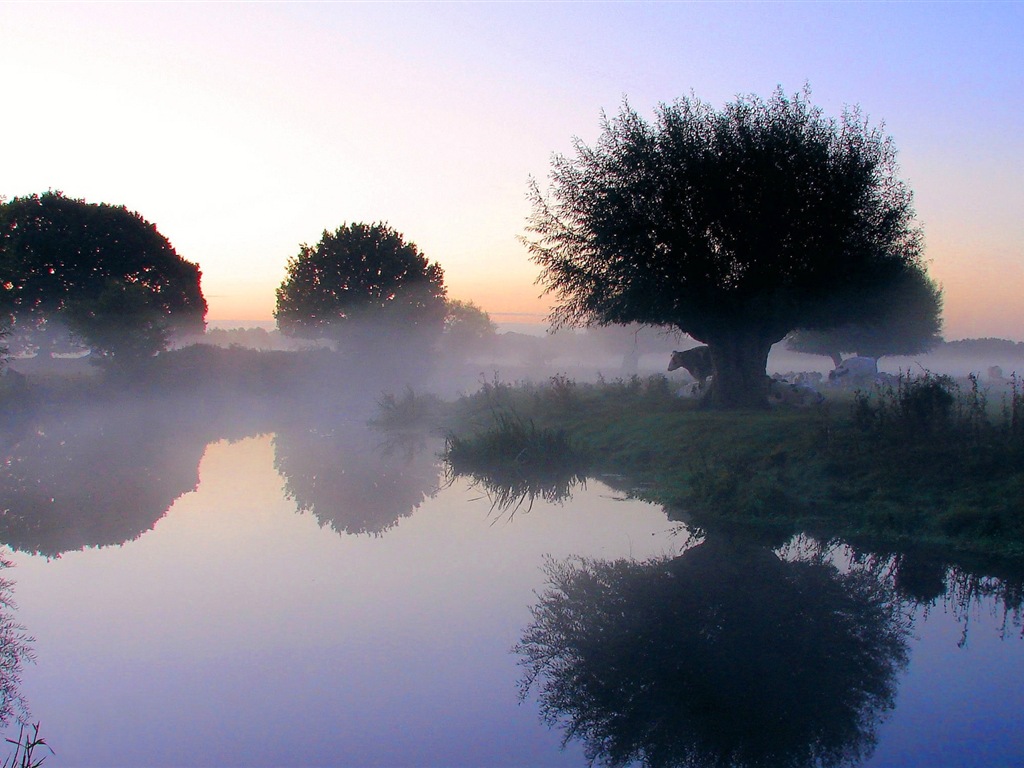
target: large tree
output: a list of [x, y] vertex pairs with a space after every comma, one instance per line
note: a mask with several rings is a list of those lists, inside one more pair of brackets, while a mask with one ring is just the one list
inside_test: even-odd
[[893, 355], [914, 355], [928, 351], [942, 342], [942, 290], [922, 271], [909, 271], [906, 276], [885, 287], [879, 297], [885, 300], [878, 315], [864, 318], [860, 321], [825, 330], [797, 329], [786, 338], [786, 347], [794, 351], [829, 356], [838, 367], [844, 353], [853, 353], [877, 358]]
[[[71, 307], [88, 308], [92, 321], [78, 327], [78, 336], [91, 344], [90, 332], [100, 321], [110, 328], [119, 324], [129, 335], [141, 330], [132, 324], [137, 320], [163, 328], [155, 347], [147, 346], [145, 355], [164, 347], [166, 338], [175, 333], [201, 333], [205, 326], [206, 303], [200, 287], [201, 274], [197, 265], [180, 257], [167, 239], [148, 221], [123, 206], [92, 204], [65, 196], [59, 191], [18, 198], [0, 205], [0, 309], [11, 326], [12, 337], [44, 346], [57, 346], [68, 337]], [[120, 315], [121, 304], [110, 300], [113, 285], [132, 295], [133, 313]]]
[[832, 328], [879, 314], [882, 288], [910, 273], [923, 272], [920, 231], [914, 223], [910, 190], [899, 180], [894, 145], [879, 127], [871, 127], [857, 109], [847, 109], [837, 121], [810, 104], [808, 90], [788, 97], [780, 88], [766, 101], [756, 96], [741, 96], [718, 111], [693, 96], [660, 106], [651, 124], [625, 104], [616, 119], [602, 118], [601, 136], [593, 148], [576, 139], [574, 156], [555, 155], [547, 194], [531, 183], [533, 210], [525, 243], [542, 270], [538, 281], [558, 298], [551, 317], [555, 325], [644, 323], [675, 327], [709, 346], [714, 372], [713, 400], [722, 407], [764, 406], [766, 395], [765, 367], [770, 347], [796, 328]]
[[385, 340], [387, 344], [432, 343], [443, 330], [447, 312], [446, 293], [441, 266], [422, 255], [415, 244], [406, 242], [401, 234], [384, 223], [343, 225], [333, 232], [325, 231], [316, 246], [302, 244], [298, 255], [288, 260], [286, 278], [278, 289], [275, 317], [282, 333], [305, 338], [328, 338], [361, 350]]

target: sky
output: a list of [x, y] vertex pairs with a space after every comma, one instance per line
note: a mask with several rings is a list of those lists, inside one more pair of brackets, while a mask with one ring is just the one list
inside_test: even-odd
[[892, 136], [924, 230], [930, 274], [944, 286], [946, 339], [992, 336], [1024, 340], [1024, 2], [317, 2], [12, 3], [0, 1], [0, 63], [5, 81], [0, 117], [0, 195], [10, 198], [53, 190], [88, 201], [125, 205], [156, 225], [183, 257], [200, 265], [211, 323], [269, 321], [288, 260], [327, 231], [352, 222], [386, 222], [443, 267], [450, 297], [475, 302], [500, 322], [544, 322], [552, 301], [535, 282], [539, 272], [520, 241], [531, 209], [526, 194], [531, 177], [545, 186], [554, 154], [571, 154], [574, 137], [591, 144], [599, 134], [602, 111], [614, 116], [624, 102], [650, 118], [658, 104], [691, 94], [720, 108], [740, 94], [769, 95], [779, 84], [790, 94], [809, 84], [813, 102], [835, 117], [853, 103]]

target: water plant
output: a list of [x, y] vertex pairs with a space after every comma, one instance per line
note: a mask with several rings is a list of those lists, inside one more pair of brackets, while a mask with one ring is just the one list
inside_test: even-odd
[[466, 437], [450, 434], [446, 437], [444, 456], [450, 481], [459, 476], [468, 476], [485, 489], [492, 501], [492, 508], [514, 513], [526, 502], [531, 507], [536, 498], [557, 502], [567, 498], [575, 486], [584, 481], [589, 464], [587, 453], [578, 448], [563, 429], [538, 428], [532, 419], [525, 419], [513, 411], [498, 411], [493, 414], [494, 422], [489, 429]]
[[14, 745], [14, 752], [3, 760], [0, 764], [0, 768], [38, 768], [47, 759], [45, 755], [37, 758], [36, 750], [44, 746], [51, 754], [55, 754], [45, 740], [38, 735], [40, 726], [38, 722], [30, 726], [20, 725], [17, 739], [6, 738], [7, 743]]

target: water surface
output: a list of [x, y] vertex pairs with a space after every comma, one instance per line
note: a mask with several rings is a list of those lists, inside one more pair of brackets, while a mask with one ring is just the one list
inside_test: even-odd
[[[33, 637], [37, 661], [23, 669], [20, 691], [55, 752], [46, 765], [348, 765], [386, 766], [585, 765], [596, 746], [581, 735], [561, 747], [568, 715], [545, 697], [541, 680], [520, 701], [524, 639], [551, 591], [550, 570], [583, 561], [631, 576], [633, 586], [622, 592], [621, 610], [644, 618], [631, 637], [657, 637], [657, 628], [679, 624], [650, 654], [627, 638], [614, 647], [633, 649], [641, 663], [614, 671], [625, 691], [649, 675], [682, 674], [679, 658], [661, 652], [682, 635], [721, 631], [720, 643], [755, 644], [785, 660], [764, 702], [787, 700], [794, 716], [838, 743], [857, 742], [857, 765], [1016, 765], [1024, 751], [1024, 651], [1019, 620], [999, 596], [981, 594], [985, 582], [938, 573], [948, 592], [909, 597], [893, 585], [891, 561], [851, 563], [848, 549], [802, 540], [774, 551], [692, 538], [658, 506], [632, 500], [594, 480], [562, 505], [538, 500], [512, 514], [493, 509], [485, 494], [465, 479], [446, 485], [435, 443], [424, 440], [390, 446], [355, 425], [359, 439], [347, 448], [336, 432], [310, 429], [226, 441], [146, 440], [151, 458], [128, 445], [120, 469], [88, 482], [63, 482], [97, 463], [97, 448], [63, 454], [61, 477], [35, 478], [28, 451], [5, 494], [16, 619]], [[823, 645], [834, 606], [813, 597], [829, 593], [855, 616], [869, 593], [892, 614], [875, 614], [887, 643], [857, 646], [883, 663], [865, 672], [821, 673], [821, 691], [847, 691], [867, 680], [849, 708], [868, 718], [856, 728], [800, 710], [801, 696], [785, 666], [839, 652], [852, 630], [832, 627], [841, 640]], [[755, 691], [766, 679], [750, 679], [763, 659], [686, 659], [688, 685]], [[648, 763], [670, 765], [681, 750], [657, 752], [659, 736], [634, 698], [605, 704], [612, 727], [629, 714]], [[73, 532], [17, 511], [47, 507], [77, 510], [81, 522]], [[591, 604], [605, 611], [608, 591], [575, 602], [587, 627], [624, 626], [589, 618]], [[670, 735], [690, 727], [698, 741], [722, 743], [713, 719], [709, 730], [671, 723]], [[753, 616], [751, 594], [772, 610]], [[702, 578], [718, 580], [719, 592], [702, 590]], [[587, 701], [562, 700], [561, 705], [586, 711]], [[65, 452], [75, 441], [65, 435], [56, 441]], [[845, 592], [855, 570], [862, 586]], [[721, 618], [746, 614], [745, 624]]]

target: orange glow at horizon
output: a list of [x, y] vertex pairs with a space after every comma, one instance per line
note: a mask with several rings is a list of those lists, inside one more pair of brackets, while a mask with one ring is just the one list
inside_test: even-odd
[[[968, 266], [957, 260], [945, 259], [931, 266], [930, 273], [944, 288], [944, 336], [947, 340], [993, 337], [1024, 341], [1024, 304], [1020, 299], [1020, 289], [1024, 282], [1024, 264], [994, 259], [977, 259]], [[492, 281], [455, 281], [448, 294], [451, 299], [472, 302], [490, 315], [492, 320], [499, 323], [529, 323], [546, 325], [552, 302], [552, 296], [540, 296], [540, 287], [528, 282], [509, 283], [496, 278]], [[250, 284], [246, 292], [237, 291], [238, 286], [208, 285], [203, 281], [209, 307], [208, 322], [272, 322], [275, 303], [274, 289]]]
[[[448, 295], [450, 299], [471, 302], [488, 313], [495, 322], [546, 323], [551, 304], [549, 297], [538, 297], [539, 288], [529, 283], [512, 286], [495, 281], [491, 283], [477, 282], [469, 284], [457, 283], [457, 288], [449, 288]], [[223, 286], [204, 279], [203, 289], [209, 306], [207, 322], [246, 321], [263, 323], [272, 322], [276, 299], [273, 288], [251, 285], [245, 293], [237, 290], [238, 286]]]
[[[126, 206], [157, 226], [183, 257], [200, 265], [211, 323], [270, 323], [286, 262], [305, 244], [349, 221], [386, 221], [443, 267], [449, 297], [475, 303], [499, 322], [545, 324], [554, 298], [534, 282], [539, 270], [520, 241], [530, 215], [529, 181], [547, 186], [553, 155], [573, 155], [575, 138], [590, 146], [600, 134], [600, 116], [627, 98], [643, 114], [689, 91], [719, 107], [737, 95], [814, 85], [814, 102], [830, 115], [858, 103], [870, 123], [891, 131], [925, 236], [931, 275], [944, 287], [945, 338], [997, 337], [1024, 341], [1024, 187], [1019, 182], [1024, 146], [1019, 32], [1024, 3], [958, 3], [937, 14], [924, 4], [685, 3], [583, 4], [283, 3], [198, 4], [5, 3], [0, 6], [0, 63], [6, 68], [7, 103], [19, 105], [4, 124], [6, 144], [0, 199], [58, 189], [75, 198]], [[884, 60], [885, 68], [849, 65]]]

